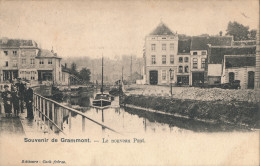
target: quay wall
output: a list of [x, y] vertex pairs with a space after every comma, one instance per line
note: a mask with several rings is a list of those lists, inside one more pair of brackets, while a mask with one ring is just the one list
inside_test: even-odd
[[129, 94], [121, 97], [121, 105], [133, 105], [139, 107], [155, 110], [158, 110], [158, 113], [163, 112], [174, 115], [178, 115], [190, 118], [191, 119], [198, 119], [208, 121], [213, 121], [219, 123], [223, 123], [247, 126], [251, 128], [260, 128], [260, 112], [259, 108], [260, 108], [259, 102], [235, 101], [204, 101], [200, 100], [178, 99], [170, 97], [160, 96], [151, 96], [143, 95]]

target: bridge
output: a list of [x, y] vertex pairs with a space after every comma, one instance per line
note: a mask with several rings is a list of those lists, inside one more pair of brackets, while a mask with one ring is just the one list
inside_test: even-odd
[[[70, 135], [72, 128], [73, 123], [72, 122], [72, 115], [76, 115], [81, 117], [81, 128], [77, 128], [77, 132], [81, 132], [83, 135], [86, 131], [86, 121], [91, 122], [98, 126], [100, 126], [100, 130], [112, 132], [116, 134], [121, 134], [115, 130], [96, 120], [94, 120], [88, 117], [83, 113], [75, 109], [74, 109], [50, 99], [42, 96], [38, 94], [34, 93], [33, 98], [33, 105], [34, 119], [30, 120], [31, 119], [26, 119], [26, 113], [20, 114], [19, 117], [4, 117], [4, 109], [1, 109], [0, 118], [0, 134], [3, 135], [7, 134], [30, 135], [36, 135], [34, 134], [41, 135], [49, 134], [66, 135]], [[65, 128], [64, 122], [67, 126]], [[26, 112], [26, 108], [25, 111]]]

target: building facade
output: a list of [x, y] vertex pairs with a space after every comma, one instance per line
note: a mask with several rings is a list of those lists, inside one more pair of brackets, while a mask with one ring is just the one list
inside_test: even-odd
[[173, 33], [165, 24], [162, 23], [161, 22], [153, 32], [146, 36], [145, 41], [145, 51], [144, 55], [145, 73], [144, 77], [145, 77], [146, 84], [157, 85], [161, 85], [168, 84], [171, 82], [173, 83], [177, 81], [177, 59], [178, 41], [178, 37], [177, 33]]
[[46, 81], [52, 84], [61, 84], [61, 59], [52, 51], [40, 49], [35, 41], [31, 40], [10, 39], [6, 38], [2, 38], [0, 41], [0, 54], [1, 58], [0, 71], [1, 76], [0, 78], [0, 82], [11, 82], [18, 78], [29, 81], [33, 84], [40, 84]]
[[208, 58], [207, 65], [205, 73], [207, 73], [206, 77], [206, 81], [208, 85], [213, 85], [217, 83], [221, 83], [222, 84], [226, 83], [230, 83], [235, 80], [239, 80], [241, 88], [246, 89], [250, 89], [254, 87], [254, 83], [256, 67], [256, 45], [245, 45], [243, 46], [209, 46], [208, 53]]

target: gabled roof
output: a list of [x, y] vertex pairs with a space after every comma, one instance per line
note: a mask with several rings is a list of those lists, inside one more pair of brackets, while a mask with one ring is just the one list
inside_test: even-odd
[[230, 47], [224, 46], [220, 47], [214, 46], [210, 47], [209, 46], [208, 56], [208, 60], [209, 64], [221, 64], [224, 59], [224, 55], [241, 55], [256, 54], [256, 46], [243, 46], [245, 47], [239, 46], [228, 46]]
[[231, 46], [232, 44], [233, 39], [232, 36], [212, 36], [208, 37], [194, 36], [191, 40], [191, 50], [207, 50], [208, 46], [208, 45], [217, 46]]
[[40, 49], [37, 56], [35, 57], [38, 58], [60, 58], [56, 56], [58, 55], [57, 54], [53, 52], [46, 49]]
[[156, 29], [149, 34], [150, 35], [174, 35], [174, 34], [165, 24], [161, 22], [156, 28]]
[[12, 48], [27, 47], [35, 47], [35, 48], [37, 47], [37, 43], [35, 41], [31, 40], [14, 39], [3, 38], [1, 38], [0, 41], [0, 48]]
[[233, 56], [224, 58], [226, 59], [225, 62], [225, 66], [226, 68], [239, 67], [254, 66], [256, 66], [256, 58], [255, 54], [254, 56], [248, 56], [244, 55], [246, 56], [236, 56], [238, 57]]

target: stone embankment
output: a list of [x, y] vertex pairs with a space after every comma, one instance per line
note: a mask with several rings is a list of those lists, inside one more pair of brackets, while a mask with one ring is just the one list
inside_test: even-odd
[[170, 92], [170, 87], [162, 86], [140, 85], [132, 85], [130, 86], [126, 86], [125, 88], [127, 92], [127, 94], [132, 95], [154, 96], [159, 96], [170, 97], [177, 99], [199, 100], [202, 101], [245, 101], [251, 103], [259, 103], [260, 99], [260, 90], [246, 89], [241, 89], [237, 90], [233, 89], [208, 88], [186, 87], [173, 87], [172, 90], [173, 94], [171, 97]]
[[173, 87], [174, 96], [170, 96], [169, 91], [169, 87], [153, 86], [144, 86], [142, 87], [132, 86], [126, 88], [127, 92], [123, 99], [123, 104], [133, 105], [144, 108], [146, 108], [160, 111], [174, 115], [179, 115], [191, 118], [192, 119], [199, 119], [207, 121], [213, 121], [219, 123], [223, 123], [247, 126], [250, 128], [260, 128], [260, 120], [259, 99], [257, 96], [258, 92], [251, 90], [234, 90], [216, 89], [218, 88], [210, 89], [204, 89], [189, 87]]

